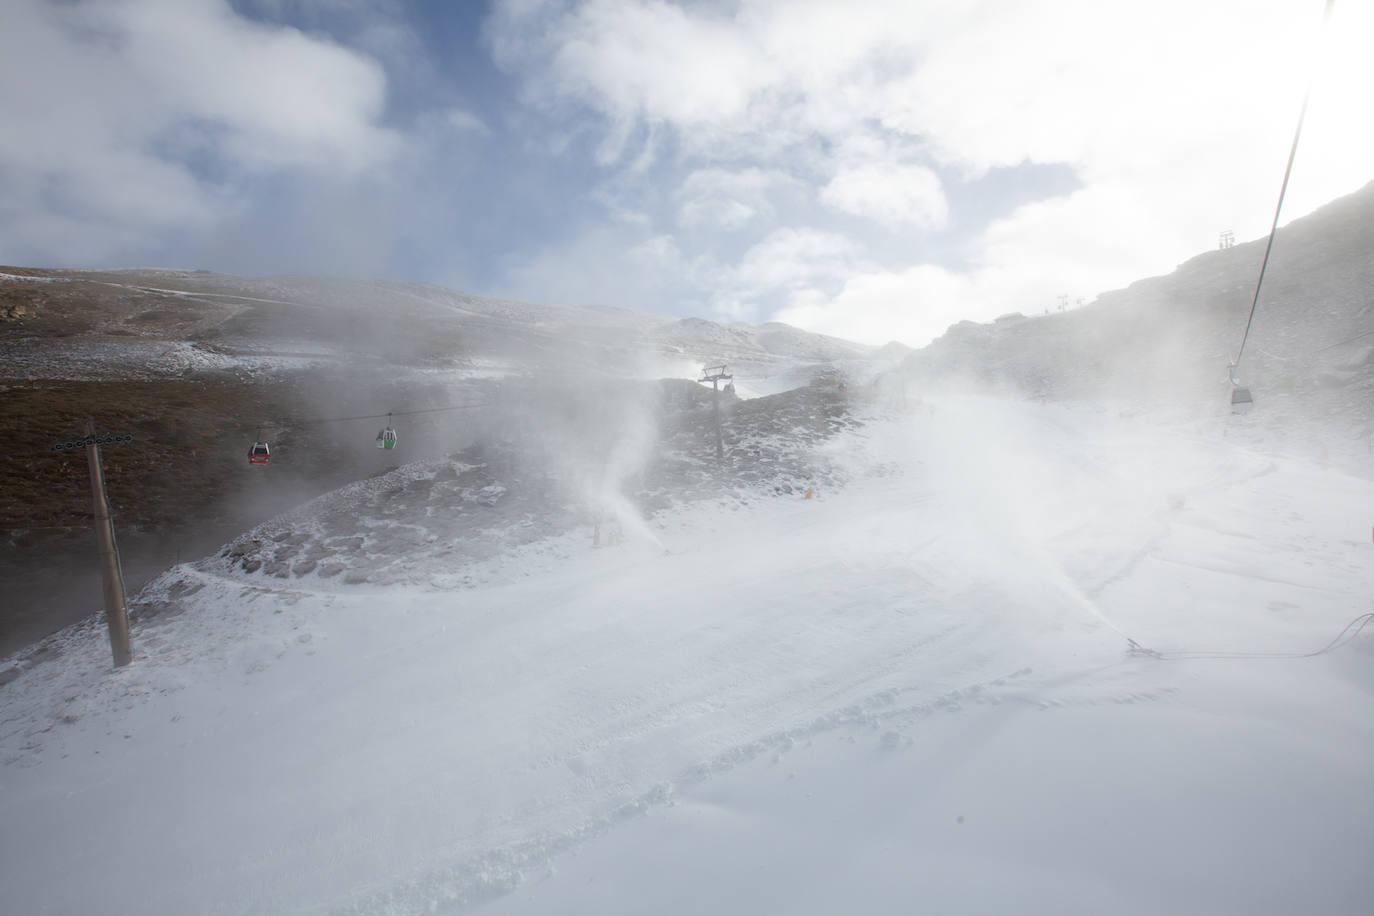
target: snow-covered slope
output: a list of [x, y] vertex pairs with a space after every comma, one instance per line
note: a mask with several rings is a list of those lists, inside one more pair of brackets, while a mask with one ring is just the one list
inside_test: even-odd
[[[1369, 361], [1359, 353], [1369, 316], [1369, 191], [1284, 230], [1246, 363], [1257, 409], [1231, 414], [1223, 366], [1257, 256], [1253, 245], [1205, 256], [1076, 313], [960, 327], [922, 353], [873, 352], [795, 332], [487, 300], [422, 286], [228, 278], [172, 271], [64, 273], [42, 295], [89, 325], [81, 339], [137, 348], [151, 378], [165, 371], [148, 342], [175, 338], [165, 372], [283, 372], [288, 356], [412, 374], [483, 391], [483, 413], [462, 414], [472, 448], [383, 470], [255, 527], [205, 558], [167, 570], [135, 602], [133, 666], [112, 672], [102, 624], [94, 618], [0, 662], [0, 887], [16, 913], [899, 913], [918, 912], [1366, 914], [1374, 889], [1366, 861], [1374, 826], [1374, 626], [1366, 627], [1374, 564]], [[722, 396], [724, 460], [717, 460], [710, 391], [689, 382], [643, 382], [727, 361], [746, 400]], [[101, 350], [57, 349], [70, 365], [101, 366]], [[906, 357], [905, 372], [869, 386], [877, 367]], [[1291, 358], [1290, 385], [1271, 372]], [[968, 396], [965, 384], [1011, 396]]]
[[[489, 560], [461, 550], [459, 506], [514, 498], [463, 480], [469, 464], [417, 467], [343, 493], [280, 530], [332, 525], [372, 499], [353, 528], [416, 564], [388, 584], [248, 569], [230, 553], [171, 570], [144, 595], [133, 666], [112, 673], [102, 631], [93, 621], [9, 662], [0, 734], [1, 883], [15, 912], [682, 913], [986, 912], [1093, 913], [1364, 913], [1372, 886], [1364, 855], [1374, 842], [1374, 648], [1369, 629], [1335, 651], [1306, 659], [1251, 656], [1318, 650], [1367, 607], [1374, 552], [1368, 540], [1374, 482], [1240, 445], [1209, 425], [1128, 418], [1099, 408], [971, 399], [928, 400], [914, 414], [870, 414], [814, 444], [837, 481], [809, 498], [760, 481], [660, 507], [618, 543], [593, 547], [591, 521], [521, 534], [545, 509], [514, 510], [482, 541], [501, 545], [501, 574], [463, 580]], [[1196, 650], [1243, 654], [1228, 658], [1175, 656]], [[1129, 639], [1166, 657], [1129, 653]], [[389, 515], [391, 501], [425, 510]]]

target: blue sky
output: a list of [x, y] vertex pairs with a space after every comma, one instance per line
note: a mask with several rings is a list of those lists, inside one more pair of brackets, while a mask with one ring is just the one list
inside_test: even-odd
[[432, 282], [476, 293], [555, 303], [591, 303], [721, 320], [780, 321], [861, 341], [924, 344], [954, 321], [1051, 308], [1172, 269], [1232, 228], [1243, 241], [1266, 233], [1304, 86], [1315, 79], [1312, 104], [1284, 215], [1289, 220], [1374, 179], [1374, 133], [1362, 111], [1374, 72], [1366, 46], [1374, 26], [1367, 3], [1338, 2], [1328, 29], [1320, 29], [1324, 0], [1103, 2], [1095, 0], [518, 0], [431, 2], [335, 0], [10, 0], [0, 42], [0, 264], [193, 267], [247, 274], [339, 274]]

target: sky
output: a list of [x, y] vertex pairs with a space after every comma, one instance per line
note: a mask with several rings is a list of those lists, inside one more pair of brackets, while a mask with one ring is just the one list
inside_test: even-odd
[[468, 292], [547, 303], [605, 305], [724, 321], [777, 321], [862, 342], [924, 345], [953, 323], [1078, 304], [1215, 248], [1224, 229], [1244, 243], [1268, 233], [1305, 89], [1311, 100], [1283, 212], [1284, 223], [1374, 180], [1374, 134], [1362, 88], [1374, 84], [1374, 9], [1352, 0], [1337, 0], [1323, 28], [1324, 0], [1114, 0], [469, 0], [7, 0], [0, 67], [0, 263], [19, 266], [198, 268], [252, 275], [338, 275], [436, 283]]

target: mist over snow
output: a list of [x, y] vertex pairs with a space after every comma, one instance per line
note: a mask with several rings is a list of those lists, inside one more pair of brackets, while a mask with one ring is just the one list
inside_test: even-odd
[[[870, 348], [790, 329], [493, 300], [425, 286], [144, 271], [10, 273], [5, 291], [44, 290], [28, 328], [78, 328], [75, 347], [6, 345], [51, 380], [123, 377], [296, 392], [301, 410], [344, 416], [390, 397], [436, 410], [399, 418], [402, 450], [370, 465], [347, 457], [353, 426], [325, 434], [283, 417], [271, 466], [232, 478], [236, 490], [287, 507], [334, 472], [358, 476], [158, 574], [132, 601], [134, 664], [112, 671], [102, 618], [90, 617], [8, 657], [0, 668], [0, 811], [7, 823], [0, 868], [11, 906], [22, 912], [678, 913], [988, 911], [1063, 913], [1364, 913], [1373, 886], [1363, 859], [1374, 841], [1374, 647], [1367, 624], [1374, 560], [1369, 391], [1368, 191], [1285, 228], [1245, 373], [1256, 407], [1233, 413], [1224, 367], [1254, 249], [1220, 250], [1077, 311], [957, 326], [928, 349]], [[739, 388], [717, 395], [693, 378], [728, 359]], [[129, 365], [154, 340], [169, 342], [161, 357]]]
[[[1369, 914], [1374, 896], [1374, 135], [1367, 117], [1369, 8], [1315, 3], [836, 3], [492, 0], [489, 4], [285, 3], [278, 0], [14, 0], [0, 33], [0, 160], [0, 410], [0, 821], [0, 910], [17, 913], [640, 914]], [[133, 664], [114, 670], [93, 566], [86, 420], [130, 438], [101, 452], [132, 619]], [[1307, 83], [1312, 105], [1258, 302], [1254, 298], [1280, 171]], [[269, 440], [272, 462], [250, 467], [244, 451]]]
[[[252, 531], [214, 556], [169, 570], [137, 599], [134, 665], [113, 673], [98, 619], [11, 659], [4, 690], [3, 781], [5, 887], [21, 911], [526, 912], [828, 912], [1019, 907], [1036, 912], [1362, 911], [1370, 887], [1362, 852], [1374, 838], [1371, 646], [1367, 635], [1319, 658], [1166, 660], [1128, 652], [1127, 637], [1156, 652], [1311, 652], [1368, 608], [1374, 482], [1229, 442], [1214, 425], [1125, 418], [1101, 408], [947, 396], [905, 412], [859, 407], [779, 480], [719, 479], [693, 491], [694, 465], [683, 462], [670, 497], [619, 473], [635, 463], [636, 420], [611, 431], [589, 416], [569, 425], [611, 440], [602, 477], [548, 459], [577, 441], [570, 428], [550, 431], [548, 456], [527, 448], [464, 453], [357, 484]], [[645, 492], [652, 497], [614, 543], [607, 520]], [[602, 542], [594, 547], [592, 511], [601, 510]], [[755, 440], [786, 444], [788, 428]]]

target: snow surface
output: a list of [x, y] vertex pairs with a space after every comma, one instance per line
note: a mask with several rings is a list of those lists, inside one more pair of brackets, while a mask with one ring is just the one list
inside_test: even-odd
[[17, 275], [4, 272], [0, 272], [0, 282], [22, 282], [26, 283], [35, 282], [66, 282], [66, 278], [56, 277]]
[[[1126, 417], [1093, 407], [948, 397], [908, 414], [875, 415], [818, 446], [849, 483], [811, 498], [708, 499], [666, 507], [615, 547], [592, 549], [590, 528], [551, 534], [503, 551], [501, 575], [480, 586], [448, 587], [465, 569], [436, 553], [393, 584], [277, 579], [214, 559], [175, 568], [151, 586], [134, 633], [135, 664], [114, 672], [99, 621], [63, 633], [0, 666], [0, 879], [8, 911], [27, 913], [914, 913], [1369, 913], [1374, 890], [1374, 630], [1320, 657], [1168, 660], [1127, 653], [1127, 637], [1156, 651], [1312, 652], [1370, 607], [1374, 481], [1266, 449], [1252, 417], [1211, 424]], [[424, 530], [423, 515], [389, 523]]]

